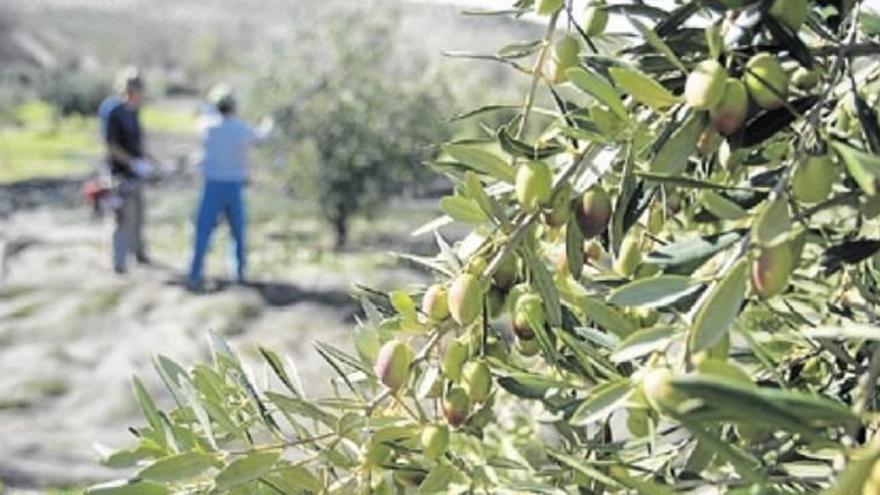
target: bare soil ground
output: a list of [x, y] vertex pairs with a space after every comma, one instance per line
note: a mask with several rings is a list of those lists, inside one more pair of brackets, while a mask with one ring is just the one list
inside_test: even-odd
[[[136, 266], [124, 277], [110, 271], [109, 250], [112, 219], [95, 220], [78, 197], [79, 180], [72, 179], [5, 186], [0, 192], [6, 205], [0, 224], [0, 257], [5, 260], [0, 276], [0, 478], [13, 493], [39, 493], [50, 487], [77, 487], [115, 475], [99, 467], [95, 443], [122, 448], [132, 439], [125, 427], [141, 422], [131, 390], [131, 375], [138, 374], [166, 407], [170, 403], [152, 366], [151, 357], [161, 353], [186, 366], [208, 357], [207, 331], [224, 335], [243, 356], [255, 363], [258, 345], [268, 346], [291, 357], [308, 388], [318, 392], [327, 382], [329, 369], [311, 346], [317, 339], [351, 351], [350, 333], [359, 307], [349, 294], [355, 283], [387, 288], [425, 281], [425, 274], [397, 265], [387, 250], [430, 250], [430, 240], [414, 245], [407, 232], [418, 224], [408, 220], [386, 225], [381, 218], [361, 226], [354, 240], [357, 248], [341, 254], [326, 253], [313, 237], [322, 228], [316, 219], [293, 200], [269, 196], [272, 190], [258, 186], [250, 192], [252, 225], [250, 233], [253, 283], [240, 287], [220, 282], [207, 294], [191, 294], [180, 283], [189, 256], [190, 218], [198, 187], [190, 173], [150, 189], [150, 230], [155, 264], [144, 267]], [[221, 227], [208, 265], [211, 275], [223, 277], [226, 235]], [[182, 150], [193, 144], [187, 137], [165, 137], [173, 142], [157, 142], [157, 149]], [[420, 211], [415, 216], [429, 218], [435, 213], [423, 204], [409, 202], [402, 210]]]

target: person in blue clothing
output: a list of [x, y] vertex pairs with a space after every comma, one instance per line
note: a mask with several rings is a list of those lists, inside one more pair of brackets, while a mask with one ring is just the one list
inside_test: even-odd
[[188, 278], [188, 286], [194, 290], [202, 289], [204, 280], [204, 260], [208, 250], [212, 233], [220, 216], [225, 218], [230, 227], [233, 243], [234, 272], [237, 282], [246, 283], [246, 218], [244, 194], [244, 187], [248, 179], [247, 156], [250, 147], [268, 138], [273, 126], [271, 120], [265, 120], [257, 130], [236, 116], [236, 100], [229, 86], [222, 85], [214, 88], [209, 94], [209, 101], [217, 112], [204, 117], [201, 128], [203, 151], [202, 166], [203, 188], [196, 218], [195, 243]]

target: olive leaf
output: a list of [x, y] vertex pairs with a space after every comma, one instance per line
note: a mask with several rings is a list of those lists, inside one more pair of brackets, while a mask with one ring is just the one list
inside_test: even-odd
[[566, 70], [567, 77], [580, 89], [595, 97], [598, 101], [604, 104], [621, 119], [625, 122], [630, 122], [630, 117], [629, 112], [623, 104], [617, 92], [604, 78], [593, 72], [581, 67], [574, 67]]
[[728, 330], [738, 314], [745, 298], [747, 280], [748, 258], [743, 258], [734, 264], [726, 275], [715, 286], [711, 288], [704, 302], [697, 312], [690, 331], [688, 344], [691, 354], [707, 349], [719, 341]]
[[706, 125], [705, 116], [703, 112], [691, 112], [682, 123], [672, 122], [668, 125], [675, 130], [667, 140], [662, 145], [650, 163], [649, 171], [654, 174], [662, 174], [672, 176], [676, 176], [680, 174], [686, 169], [689, 157], [694, 153], [698, 140]]
[[515, 178], [515, 170], [506, 162], [494, 154], [473, 146], [458, 144], [447, 144], [442, 147], [443, 151], [450, 155], [453, 158], [465, 164], [477, 172], [488, 175], [508, 183], [513, 183]]
[[678, 103], [682, 100], [675, 96], [655, 80], [649, 76], [641, 72], [624, 67], [613, 67], [609, 69], [609, 73], [616, 86], [628, 93], [636, 100], [649, 106], [657, 110], [662, 110]]
[[651, 308], [660, 307], [673, 303], [682, 297], [700, 289], [701, 283], [687, 276], [679, 275], [660, 275], [653, 277], [635, 280], [613, 290], [608, 297], [608, 302], [620, 306], [642, 306]]

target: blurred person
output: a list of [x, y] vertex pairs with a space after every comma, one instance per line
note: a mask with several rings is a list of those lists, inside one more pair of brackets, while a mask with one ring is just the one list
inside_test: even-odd
[[231, 88], [225, 85], [218, 85], [211, 90], [208, 96], [210, 111], [202, 118], [201, 129], [203, 152], [201, 165], [202, 169], [203, 186], [195, 222], [195, 236], [193, 253], [188, 279], [190, 290], [201, 290], [204, 280], [204, 260], [208, 250], [212, 233], [221, 215], [225, 218], [229, 226], [233, 242], [231, 256], [237, 283], [246, 283], [246, 217], [244, 188], [248, 180], [247, 160], [248, 148], [267, 139], [271, 133], [274, 125], [271, 119], [264, 119], [259, 128], [254, 128], [237, 117], [237, 102]]
[[145, 87], [143, 79], [136, 69], [125, 69], [117, 78], [117, 89], [120, 94], [118, 103], [111, 107], [112, 99], [105, 100], [106, 125], [103, 129], [115, 194], [118, 198], [115, 207], [116, 224], [113, 236], [113, 266], [115, 271], [120, 274], [126, 273], [128, 256], [131, 252], [140, 264], [149, 264], [144, 233], [145, 208], [143, 191], [145, 178], [149, 175], [152, 168], [144, 148], [142, 128], [140, 122], [139, 111], [143, 102]]

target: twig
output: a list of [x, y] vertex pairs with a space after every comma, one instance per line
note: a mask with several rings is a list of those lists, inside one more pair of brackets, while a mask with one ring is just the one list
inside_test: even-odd
[[542, 45], [539, 51], [534, 65], [532, 71], [532, 78], [529, 89], [523, 107], [523, 114], [517, 134], [517, 138], [522, 138], [526, 130], [527, 123], [533, 106], [538, 84], [541, 78], [545, 60], [550, 47], [555, 26], [559, 15], [559, 10], [551, 16], [546, 32], [542, 41]]

